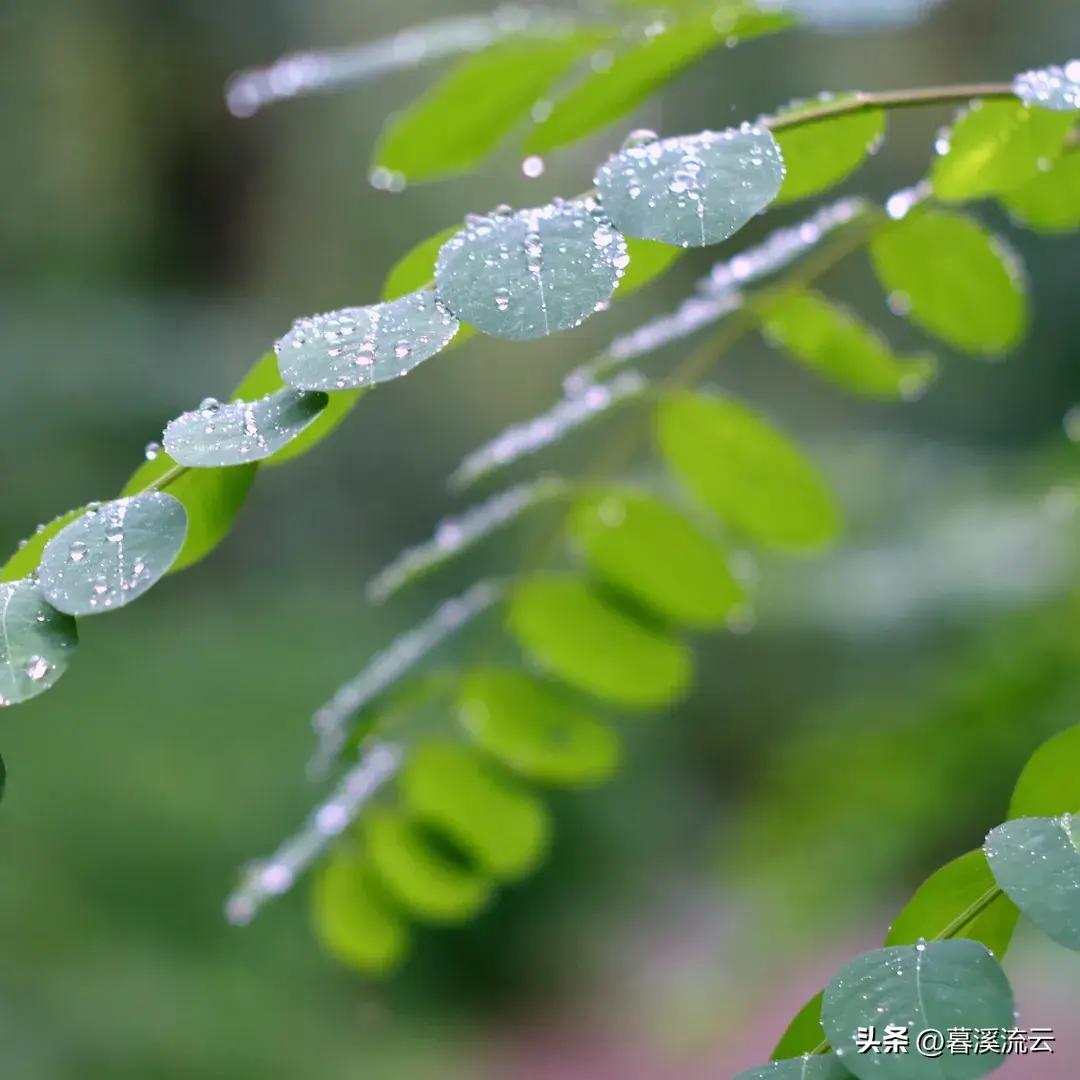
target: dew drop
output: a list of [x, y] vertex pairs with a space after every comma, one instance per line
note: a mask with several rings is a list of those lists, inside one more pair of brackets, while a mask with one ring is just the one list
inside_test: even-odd
[[45, 677], [49, 670], [49, 664], [44, 658], [38, 655], [35, 655], [30, 657], [25, 669], [27, 677], [34, 681], [39, 681]]
[[545, 163], [542, 157], [535, 155], [531, 155], [523, 160], [521, 168], [524, 175], [530, 179], [535, 179], [540, 177], [545, 172]]
[[160, 443], [155, 442], [151, 442], [144, 448], [144, 456], [147, 461], [153, 461], [160, 455], [162, 448]]
[[76, 563], [83, 561], [87, 552], [87, 545], [81, 541], [75, 541], [70, 544], [68, 551], [68, 556], [70, 561]]

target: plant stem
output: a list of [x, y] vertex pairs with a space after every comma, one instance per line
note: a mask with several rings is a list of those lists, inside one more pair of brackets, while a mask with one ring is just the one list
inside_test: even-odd
[[141, 490], [140, 494], [157, 491], [162, 491], [171, 484], [191, 470], [190, 467], [174, 464], [172, 468], [150, 483], [145, 488]]
[[1016, 97], [1011, 83], [986, 83], [883, 92], [860, 92], [799, 110], [763, 119], [760, 124], [775, 132], [814, 124], [829, 119], [876, 110], [890, 110], [942, 105], [964, 104], [974, 99], [982, 98], [1003, 99]]

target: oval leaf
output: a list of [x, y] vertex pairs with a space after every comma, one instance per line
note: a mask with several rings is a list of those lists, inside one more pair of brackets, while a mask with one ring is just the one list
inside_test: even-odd
[[151, 492], [107, 503], [99, 509], [89, 511], [61, 531], [46, 545], [38, 575], [43, 594], [58, 610], [73, 615], [88, 615], [124, 606], [145, 593], [167, 573], [184, 547], [188, 519], [182, 502], [165, 492]]
[[1055, 816], [1080, 810], [1080, 724], [1057, 734], [1042, 744], [1027, 762], [1014, 788], [1009, 807], [1009, 818]]
[[388, 303], [356, 308], [349, 308], [297, 320], [289, 333], [275, 344], [280, 374], [285, 382], [299, 390], [328, 390], [359, 389], [403, 376], [448, 345], [460, 326], [432, 290], [422, 290]]
[[805, 111], [820, 107], [825, 102], [840, 101], [851, 95], [836, 97], [828, 95], [818, 101], [797, 103], [782, 111], [770, 122], [779, 128], [774, 134], [780, 149], [786, 172], [782, 186], [776, 200], [777, 204], [786, 204], [826, 191], [853, 173], [880, 144], [884, 137], [886, 121], [884, 112], [879, 109], [870, 109], [790, 127], [783, 126]]
[[773, 344], [782, 346], [798, 361], [840, 386], [871, 398], [885, 400], [917, 397], [932, 379], [937, 366], [931, 356], [901, 358], [895, 356], [885, 339], [846, 308], [814, 292], [798, 292], [787, 296], [770, 309], [761, 332]]
[[1015, 100], [975, 101], [957, 117], [951, 132], [943, 132], [936, 142], [937, 155], [930, 176], [934, 195], [943, 202], [961, 202], [1012, 190], [1033, 179], [1061, 154], [1066, 136], [1075, 122], [1075, 117], [1029, 106]]
[[401, 961], [408, 950], [409, 941], [407, 927], [374, 884], [369, 867], [351, 850], [341, 848], [315, 877], [312, 898], [312, 917], [316, 935], [331, 954], [347, 965], [366, 974], [386, 972]]
[[467, 225], [441, 248], [434, 272], [440, 297], [454, 315], [486, 334], [517, 340], [533, 339], [577, 326], [610, 299], [629, 261], [624, 239], [612, 229], [610, 222], [592, 201], [559, 202], [543, 207], [513, 212], [508, 210], [470, 219]]
[[189, 467], [206, 468], [238, 465], [269, 458], [289, 443], [315, 421], [328, 404], [329, 398], [325, 393], [298, 391], [288, 388], [252, 402], [237, 401], [224, 405], [210, 399], [198, 409], [187, 413], [169, 423], [165, 430], [163, 440], [166, 451], [178, 463]]
[[692, 493], [734, 527], [777, 549], [814, 549], [830, 542], [839, 531], [839, 512], [828, 489], [813, 464], [779, 432], [738, 403], [715, 394], [679, 392], [664, 400], [657, 411], [656, 436], [662, 457]]
[[572, 576], [552, 575], [529, 580], [516, 590], [509, 605], [508, 625], [527, 654], [546, 670], [574, 686], [607, 701], [630, 707], [655, 708], [679, 698], [689, 685], [692, 667], [690, 656], [682, 641], [645, 626], [606, 603], [584, 582]]
[[952, 211], [930, 208], [917, 210], [879, 233], [870, 243], [870, 255], [874, 270], [895, 311], [903, 312], [912, 322], [963, 352], [996, 358], [1016, 345], [1024, 335], [1028, 318], [1026, 288], [1018, 259], [979, 223]]
[[712, 245], [729, 238], [775, 199], [785, 175], [782, 157], [773, 136], [767, 129], [744, 125], [738, 129], [654, 141], [631, 146], [610, 158], [599, 170], [594, 180], [602, 203], [617, 228], [628, 236], [656, 240], [683, 247]]
[[[20, 581], [0, 584], [0, 706], [6, 706], [26, 701], [50, 689], [66, 671], [71, 656], [78, 644], [78, 635], [75, 620], [57, 610], [47, 602], [38, 585], [28, 579]], [[0, 792], [2, 792], [2, 763], [0, 763]]]
[[[881, 949], [859, 957], [843, 967], [826, 988], [823, 1000], [822, 1022], [830, 1043], [842, 1057], [843, 1063], [859, 1080], [912, 1080], [912, 1060], [919, 1060], [918, 1041], [924, 1031], [937, 1031], [946, 1039], [951, 1028], [1009, 1029], [1014, 1025], [1014, 1005], [1012, 991], [1001, 967], [981, 944], [963, 939]], [[1003, 1062], [1000, 1050], [976, 1055], [942, 1054], [926, 1072], [937, 1080], [972, 1080], [993, 1071]], [[908, 1053], [858, 1052], [858, 1029], [872, 1029], [881, 1040], [890, 1025], [902, 1030], [909, 1037]]]
[[640, 493], [614, 491], [584, 498], [570, 511], [567, 528], [592, 570], [664, 615], [687, 626], [722, 626], [734, 607], [743, 600], [743, 592], [728, 569], [721, 549], [681, 514], [654, 496]]
[[1080, 227], [1080, 151], [1071, 149], [1055, 162], [1049, 170], [1038, 175], [1023, 186], [1000, 196], [1000, 201], [1014, 221], [1034, 231], [1052, 235], [1072, 232]]
[[999, 886], [1029, 919], [1054, 941], [1072, 950], [1080, 950], [1080, 850], [1077, 838], [1077, 819], [1068, 814], [1057, 818], [1042, 817], [1017, 819], [998, 826], [987, 837], [984, 848], [991, 871]]
[[735, 1076], [733, 1080], [850, 1080], [852, 1074], [847, 1070], [835, 1054], [830, 1053], [826, 1055], [807, 1056], [790, 1060], [776, 1061], [740, 1072]]
[[515, 790], [495, 777], [470, 748], [446, 743], [425, 743], [417, 749], [407, 763], [399, 781], [403, 802], [417, 820], [442, 831], [496, 878], [503, 880], [517, 878], [533, 870], [546, 851], [551, 827], [541, 802], [523, 791]]
[[476, 914], [490, 898], [493, 886], [490, 881], [444, 858], [426, 842], [418, 829], [401, 814], [389, 809], [368, 811], [363, 823], [365, 850], [373, 873], [377, 875], [389, 895], [419, 919], [432, 922], [453, 922], [467, 919]]
[[1019, 74], [1014, 81], [1013, 90], [1022, 101], [1030, 105], [1037, 105], [1049, 110], [1071, 112], [1080, 109], [1080, 60], [1073, 59], [1062, 67], [1056, 65]]
[[608, 778], [619, 764], [619, 744], [613, 732], [583, 707], [522, 672], [492, 669], [472, 672], [463, 680], [457, 709], [460, 721], [477, 745], [515, 772], [534, 781], [559, 785], [593, 784]]
[[885, 941], [886, 946], [915, 944], [921, 939], [930, 940], [947, 937], [960, 937], [982, 942], [999, 961], [1008, 948], [1019, 916], [1016, 906], [997, 890], [995, 880], [982, 850], [974, 850], [954, 860], [938, 870], [925, 881], [891, 926]]

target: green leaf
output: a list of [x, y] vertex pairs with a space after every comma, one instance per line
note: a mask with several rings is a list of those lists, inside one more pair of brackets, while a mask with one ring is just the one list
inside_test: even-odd
[[683, 255], [683, 249], [656, 241], [633, 238], [626, 238], [626, 245], [629, 263], [614, 295], [613, 299], [622, 300], [659, 277]]
[[64, 528], [46, 544], [39, 570], [39, 580], [44, 597], [58, 610], [71, 615], [89, 615], [124, 606], [144, 594], [166, 574], [184, 547], [188, 519], [182, 502], [165, 492], [151, 492], [109, 502], [99, 509], [90, 510]]
[[821, 1045], [828, 1042], [821, 1021], [821, 1010], [824, 991], [820, 991], [798, 1013], [787, 1029], [771, 1055], [774, 1060], [789, 1059], [800, 1055], [812, 1053]]
[[471, 749], [457, 744], [428, 742], [416, 749], [406, 764], [399, 782], [404, 804], [416, 819], [438, 830], [472, 856], [490, 874], [500, 880], [515, 879], [533, 870], [545, 853], [549, 840], [550, 824], [543, 805], [531, 795], [498, 779]]
[[1030, 758], [1023, 770], [1013, 791], [1008, 814], [1008, 818], [1055, 816], [1080, 810], [1080, 724], [1055, 735], [1041, 745]]
[[[260, 462], [262, 468], [277, 466], [302, 455], [324, 439], [342, 424], [365, 391], [360, 390], [337, 392], [329, 396], [329, 403], [312, 423], [290, 442], [268, 458]], [[232, 401], [254, 401], [285, 389], [286, 385], [279, 372], [276, 353], [270, 352], [262, 357], [243, 379], [232, 395]]]
[[489, 900], [493, 884], [489, 880], [450, 862], [428, 844], [417, 827], [401, 814], [391, 809], [379, 808], [368, 812], [362, 822], [365, 850], [372, 869], [389, 895], [418, 919], [437, 923], [463, 921], [475, 915]]
[[[987, 906], [983, 906], [989, 894], [996, 891], [996, 883], [981, 849], [967, 853], [942, 867], [928, 878], [894, 921], [885, 940], [885, 946], [916, 944], [920, 939], [932, 940], [942, 938], [948, 930], [950, 937], [960, 937], [981, 942], [1000, 960], [1008, 948], [1020, 913], [1007, 897], [999, 893]], [[958, 921], [980, 908], [979, 913], [958, 925]]]
[[1048, 171], [1039, 174], [1023, 186], [999, 196], [999, 200], [1015, 222], [1036, 232], [1053, 235], [1072, 232], [1080, 228], [1080, 151], [1073, 148], [1056, 161]]
[[660, 33], [618, 55], [609, 67], [592, 73], [570, 92], [557, 101], [549, 114], [526, 140], [525, 149], [528, 154], [545, 154], [574, 142], [614, 123], [648, 99], [692, 62], [725, 42], [752, 38], [787, 28], [792, 23], [785, 15], [758, 13], [745, 4], [729, 4], [700, 17], [670, 26]]
[[938, 154], [930, 174], [934, 195], [942, 202], [962, 202], [1013, 190], [1038, 176], [1045, 167], [1062, 153], [1064, 141], [1075, 121], [1072, 116], [1026, 105], [1016, 100], [977, 101], [960, 113], [950, 132], [941, 134], [937, 143]]
[[541, 684], [522, 671], [487, 669], [470, 672], [461, 685], [457, 712], [462, 725], [477, 745], [519, 775], [541, 783], [570, 786], [594, 784], [607, 779], [619, 765], [619, 743], [610, 728], [595, 718], [590, 711], [548, 685]]
[[384, 302], [395, 300], [433, 284], [435, 263], [441, 248], [460, 231], [460, 226], [452, 226], [416, 244], [392, 267], [383, 285], [382, 298]]
[[[980, 943], [967, 940], [952, 940], [921, 945], [891, 947], [864, 954], [844, 966], [827, 987], [823, 999], [823, 1025], [831, 1045], [841, 1054], [845, 1066], [861, 1080], [916, 1080], [920, 1075], [940, 1080], [974, 1080], [1002, 1065], [1002, 1051], [967, 1055], [947, 1053], [932, 1059], [920, 1054], [916, 1045], [922, 1032], [933, 1029], [944, 1035], [953, 1028], [1010, 1029], [1014, 1023], [1014, 1000], [1008, 981], [1000, 966]], [[908, 1053], [860, 1053], [857, 1049], [857, 1031], [873, 1028], [880, 1040], [890, 1024], [906, 1031], [910, 1041]]]
[[507, 137], [554, 82], [603, 39], [597, 34], [579, 33], [565, 39], [502, 43], [461, 61], [441, 82], [407, 109], [388, 120], [375, 149], [374, 164], [415, 183], [466, 172], [484, 160]]
[[[787, 204], [828, 190], [858, 169], [884, 138], [886, 123], [885, 112], [879, 109], [868, 110], [838, 116], [788, 128], [781, 128], [774, 133], [781, 152], [786, 172], [782, 186], [776, 200], [777, 205]], [[774, 119], [782, 121], [821, 106], [822, 100], [797, 103], [779, 112]], [[840, 95], [830, 101], [845, 101], [853, 95]]]
[[593, 179], [603, 206], [617, 229], [631, 237], [650, 239], [684, 247], [709, 246], [729, 238], [775, 199], [784, 178], [784, 164], [774, 138], [769, 130], [746, 125], [737, 129], [652, 141], [629, 146], [607, 160]]
[[628, 491], [614, 491], [590, 496], [579, 501], [569, 515], [567, 529], [594, 572], [675, 621], [692, 627], [722, 626], [732, 610], [745, 596], [727, 567], [722, 550], [683, 515], [652, 495]]
[[541, 667], [575, 687], [610, 702], [629, 707], [655, 708], [680, 698], [690, 683], [693, 665], [688, 650], [680, 640], [646, 626], [604, 602], [584, 581], [569, 575], [545, 575], [525, 582], [516, 589], [509, 604], [508, 626], [528, 655]]
[[441, 248], [434, 273], [440, 298], [455, 315], [486, 334], [517, 340], [534, 339], [577, 326], [609, 301], [629, 261], [624, 241], [593, 201], [583, 200], [518, 211], [500, 210], [489, 216], [471, 218], [467, 226]]
[[0, 570], [0, 582], [18, 581], [35, 573], [38, 567], [47, 542], [60, 532], [65, 526], [83, 515], [89, 507], [82, 507], [64, 513], [46, 524], [40, 526], [34, 534], [22, 543], [17, 551]]
[[[78, 635], [75, 620], [52, 607], [32, 579], [0, 584], [0, 706], [6, 706], [26, 701], [43, 693], [54, 685], [67, 669], [71, 656], [78, 644]], [[6, 775], [0, 761], [0, 796]]]
[[[222, 542], [231, 529], [250, 491], [259, 467], [257, 463], [228, 468], [191, 470], [180, 475], [168, 484], [168, 493], [182, 503], [187, 514], [188, 528], [184, 546], [168, 573], [176, 573], [201, 560]], [[138, 494], [175, 467], [176, 463], [162, 450], [153, 459], [145, 462], [132, 476], [121, 493], [123, 497]]]
[[828, 544], [839, 532], [840, 516], [833, 498], [814, 465], [778, 431], [737, 402], [713, 393], [676, 392], [664, 400], [656, 412], [657, 445], [666, 463], [695, 496], [733, 526], [764, 543], [780, 550], [816, 549]]
[[403, 376], [447, 346], [457, 333], [459, 325], [432, 290], [420, 290], [388, 303], [356, 308], [349, 308], [297, 320], [289, 333], [275, 345], [280, 375], [294, 389], [335, 391], [368, 387]]
[[312, 896], [312, 918], [316, 935], [330, 953], [345, 964], [366, 974], [379, 974], [393, 968], [404, 958], [409, 946], [408, 928], [373, 882], [370, 869], [353, 850], [343, 847], [336, 851], [330, 860], [315, 877]]
[[1018, 344], [1025, 332], [1028, 318], [1026, 287], [1018, 258], [978, 222], [952, 211], [925, 207], [890, 225], [870, 241], [870, 257], [876, 274], [894, 310], [906, 313], [911, 322], [960, 350], [976, 355], [998, 357]]
[[851, 310], [811, 290], [787, 295], [770, 309], [761, 331], [770, 343], [784, 347], [796, 360], [843, 388], [871, 398], [885, 400], [914, 397], [923, 391], [934, 376], [937, 362], [929, 355], [901, 358], [896, 356], [885, 339], [874, 329], [861, 321]]
[[850, 1080], [852, 1074], [846, 1069], [836, 1055], [831, 1053], [826, 1055], [774, 1061], [768, 1064], [742, 1071], [735, 1076], [733, 1080]]
[[7, 769], [2, 757], [0, 757], [0, 800], [2, 800], [6, 789]]
[[1076, 833], [1078, 819], [1067, 814], [1057, 818], [1043, 817], [1021, 818], [1002, 824], [989, 833], [984, 848], [989, 865], [999, 886], [1029, 919], [1051, 939], [1067, 948], [1080, 951], [1080, 849]]
[[194, 468], [210, 468], [239, 465], [270, 458], [314, 422], [330, 401], [325, 393], [298, 391], [287, 388], [251, 402], [239, 401], [224, 405], [210, 399], [198, 408], [170, 422], [164, 432], [163, 441], [166, 451], [179, 464]]

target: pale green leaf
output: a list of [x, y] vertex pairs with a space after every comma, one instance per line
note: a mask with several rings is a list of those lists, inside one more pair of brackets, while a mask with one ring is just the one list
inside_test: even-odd
[[541, 683], [521, 671], [486, 669], [470, 672], [463, 681], [458, 700], [458, 715], [461, 723], [476, 744], [514, 772], [537, 782], [559, 785], [593, 784], [608, 778], [619, 764], [619, 743], [610, 728], [595, 718], [589, 710], [552, 686]]
[[629, 146], [603, 163], [594, 180], [602, 204], [617, 229], [629, 236], [654, 240], [683, 247], [714, 245], [730, 237], [774, 200], [783, 181], [784, 167], [780, 152], [770, 131], [744, 124], [742, 128], [651, 141]]
[[691, 680], [692, 662], [688, 650], [680, 640], [649, 627], [610, 605], [582, 580], [565, 574], [536, 577], [518, 587], [510, 601], [508, 625], [526, 653], [544, 669], [574, 686], [607, 701], [627, 707], [655, 708], [676, 700], [685, 692]]
[[1055, 816], [1080, 811], [1080, 724], [1058, 733], [1042, 744], [1028, 760], [1014, 788], [1009, 807], [1009, 818]]
[[[65, 672], [79, 640], [75, 620], [57, 610], [47, 602], [39, 586], [31, 579], [0, 584], [0, 706], [6, 706], [26, 701], [50, 689]], [[3, 768], [0, 762], [0, 795], [3, 787]]]
[[1023, 186], [999, 196], [999, 201], [1018, 224], [1037, 232], [1051, 235], [1073, 232], [1080, 228], [1080, 150], [1071, 149], [1055, 162], [1047, 172], [1042, 172]]
[[833, 498], [815, 466], [787, 438], [741, 404], [714, 393], [677, 392], [664, 400], [656, 413], [656, 438], [663, 459], [693, 495], [734, 527], [768, 545], [783, 550], [817, 549], [830, 542], [840, 530], [840, 515]]
[[55, 608], [70, 615], [88, 615], [122, 607], [144, 594], [166, 574], [184, 547], [188, 519], [182, 502], [165, 492], [151, 492], [109, 502], [98, 509], [90, 510], [60, 531], [45, 547], [39, 571], [40, 590]]

